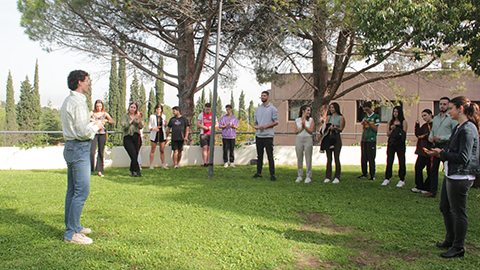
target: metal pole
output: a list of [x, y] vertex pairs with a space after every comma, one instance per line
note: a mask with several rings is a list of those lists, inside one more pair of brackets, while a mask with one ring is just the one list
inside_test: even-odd
[[215, 58], [215, 70], [214, 87], [212, 105], [212, 118], [213, 124], [212, 122], [213, 129], [211, 129], [210, 148], [209, 162], [208, 177], [209, 179], [213, 178], [213, 165], [214, 161], [215, 141], [215, 137], [216, 109], [217, 98], [218, 76], [218, 69], [219, 47], [221, 35], [222, 5], [222, 0], [219, 0], [218, 24], [217, 29], [216, 57]]

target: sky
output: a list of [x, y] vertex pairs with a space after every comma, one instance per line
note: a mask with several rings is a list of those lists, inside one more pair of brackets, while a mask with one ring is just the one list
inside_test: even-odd
[[[17, 0], [0, 0], [0, 30], [2, 34], [0, 45], [2, 56], [0, 63], [0, 77], [3, 82], [0, 87], [0, 100], [6, 101], [6, 86], [9, 70], [12, 76], [15, 95], [15, 103], [19, 102], [20, 88], [21, 83], [27, 75], [32, 85], [36, 61], [38, 60], [39, 68], [39, 88], [42, 106], [47, 106], [50, 102], [53, 107], [60, 107], [64, 99], [69, 93], [67, 85], [67, 77], [70, 71], [77, 69], [85, 70], [91, 75], [93, 92], [92, 99], [103, 99], [108, 90], [110, 63], [106, 61], [94, 61], [84, 54], [66, 49], [48, 53], [41, 49], [40, 43], [30, 40], [20, 25], [20, 13], [16, 7]], [[242, 90], [245, 94], [246, 107], [252, 99], [256, 106], [260, 101], [260, 92], [271, 88], [269, 84], [260, 85], [255, 81], [255, 77], [251, 71], [241, 70], [236, 85], [232, 88], [223, 88], [219, 83], [218, 94], [221, 98], [223, 106], [230, 103], [231, 91], [233, 91], [235, 106], [238, 106], [238, 99]], [[178, 105], [177, 90], [165, 84], [165, 103], [171, 107]], [[155, 85], [153, 80], [144, 81], [147, 99], [151, 88]], [[132, 77], [132, 71], [128, 71], [127, 88], [128, 93]], [[206, 87], [207, 95], [209, 90], [213, 91], [213, 81]], [[201, 91], [194, 96], [196, 102]]]

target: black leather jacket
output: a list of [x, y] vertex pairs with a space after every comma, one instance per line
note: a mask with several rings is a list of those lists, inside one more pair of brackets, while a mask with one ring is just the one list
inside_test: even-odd
[[449, 150], [440, 152], [440, 159], [444, 161], [448, 161], [448, 176], [453, 175], [471, 175], [480, 174], [479, 157], [479, 134], [476, 125], [469, 121], [466, 121], [463, 125], [455, 127], [454, 132], [450, 138], [448, 149]]

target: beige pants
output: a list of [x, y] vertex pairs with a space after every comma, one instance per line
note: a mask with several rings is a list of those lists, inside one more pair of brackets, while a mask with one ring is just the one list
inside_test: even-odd
[[305, 137], [301, 136], [297, 136], [295, 146], [297, 158], [297, 167], [298, 177], [302, 177], [303, 175], [303, 159], [305, 154], [306, 166], [306, 176], [309, 178], [313, 177], [312, 176], [312, 158], [313, 144], [313, 140], [311, 136]]

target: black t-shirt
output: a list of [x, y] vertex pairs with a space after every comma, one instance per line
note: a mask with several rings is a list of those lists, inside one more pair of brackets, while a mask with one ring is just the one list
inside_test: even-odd
[[169, 121], [168, 125], [171, 129], [171, 140], [174, 141], [183, 141], [185, 136], [187, 126], [190, 126], [189, 122], [187, 118], [183, 116], [179, 117], [181, 118], [172, 117]]

